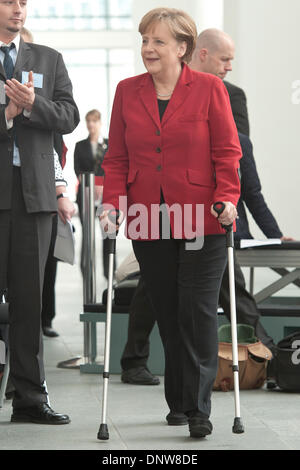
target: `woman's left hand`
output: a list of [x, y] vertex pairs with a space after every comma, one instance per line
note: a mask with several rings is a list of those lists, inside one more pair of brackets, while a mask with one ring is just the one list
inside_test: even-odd
[[121, 224], [124, 219], [124, 213], [121, 211], [119, 211], [118, 217], [116, 221], [115, 220], [116, 223], [113, 222], [109, 216], [110, 211], [106, 210], [100, 214], [99, 219], [103, 230], [108, 234], [112, 234], [117, 233]]
[[222, 213], [221, 213], [219, 217], [217, 213], [213, 208], [213, 204], [211, 207], [211, 214], [219, 220], [220, 224], [225, 225], [231, 225], [237, 217], [237, 211], [235, 206], [230, 202], [229, 201], [225, 202], [223, 200], [223, 204], [225, 205], [225, 207]]

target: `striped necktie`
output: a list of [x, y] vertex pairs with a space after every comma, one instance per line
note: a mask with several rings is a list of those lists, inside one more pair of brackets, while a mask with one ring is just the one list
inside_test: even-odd
[[[4, 58], [3, 65], [7, 79], [11, 79], [13, 76], [14, 68], [14, 64], [12, 59], [10, 55], [10, 51], [14, 48], [15, 48], [15, 44], [13, 43], [9, 46], [1, 46], [0, 50], [4, 53]], [[14, 126], [13, 133], [14, 141], [16, 146], [18, 147], [18, 145], [16, 131], [15, 127]], [[6, 95], [6, 104], [8, 104], [9, 100], [9, 99]]]
[[3, 46], [0, 48], [1, 50], [4, 54], [4, 58], [3, 65], [7, 79], [11, 79], [13, 76], [14, 68], [14, 64], [12, 59], [10, 55], [10, 51], [16, 46], [13, 44], [12, 43], [9, 47], [7, 46]]

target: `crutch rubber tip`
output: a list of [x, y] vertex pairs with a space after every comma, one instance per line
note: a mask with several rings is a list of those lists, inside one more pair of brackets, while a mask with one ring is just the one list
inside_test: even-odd
[[244, 427], [241, 418], [238, 417], [234, 419], [234, 423], [232, 428], [232, 432], [236, 434], [240, 434], [244, 433]]
[[98, 439], [101, 440], [108, 440], [109, 438], [108, 428], [107, 424], [103, 424], [103, 422], [100, 426], [97, 436]]

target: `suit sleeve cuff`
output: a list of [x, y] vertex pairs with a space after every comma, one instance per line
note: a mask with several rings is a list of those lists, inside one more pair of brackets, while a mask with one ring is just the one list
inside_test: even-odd
[[13, 126], [13, 119], [8, 120], [7, 121], [6, 116], [5, 114], [5, 118], [7, 130], [10, 130]]
[[24, 117], [28, 118], [29, 119], [31, 115], [31, 111], [28, 111], [24, 109], [23, 112]]

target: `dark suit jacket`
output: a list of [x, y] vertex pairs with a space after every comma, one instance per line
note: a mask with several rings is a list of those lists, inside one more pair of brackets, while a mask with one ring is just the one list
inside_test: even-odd
[[96, 160], [94, 159], [90, 142], [89, 138], [83, 140], [76, 143], [74, 154], [74, 169], [77, 177], [83, 173], [93, 173], [97, 176], [104, 176], [104, 172], [101, 166], [106, 152], [108, 148], [108, 140], [104, 139], [103, 145], [99, 145], [98, 152]]
[[226, 86], [229, 96], [233, 114], [236, 125], [239, 132], [245, 135], [249, 136], [250, 133], [247, 106], [247, 101], [246, 96], [243, 90], [235, 85], [232, 84], [224, 80], [224, 85]]
[[268, 207], [261, 191], [261, 186], [255, 163], [252, 144], [249, 138], [243, 134], [239, 134], [239, 137], [243, 155], [242, 159], [240, 160], [241, 180], [241, 196], [237, 206], [237, 209], [239, 217], [236, 222], [236, 229], [235, 240], [253, 238], [250, 232], [245, 205], [246, 205], [258, 226], [260, 228], [267, 238], [279, 238], [283, 235], [279, 228], [275, 218]]
[[[60, 53], [50, 48], [36, 44], [26, 43], [21, 39], [19, 50], [14, 72], [14, 77], [21, 82], [22, 78], [22, 71], [32, 71], [43, 75], [43, 81], [42, 88], [35, 88], [36, 96], [30, 118], [26, 118], [22, 113], [14, 120], [17, 136], [21, 162], [21, 170], [23, 191], [27, 212], [57, 211], [57, 204], [54, 180], [53, 133], [66, 134], [72, 132], [79, 122], [79, 113], [72, 94], [72, 86], [67, 71]], [[0, 209], [10, 209], [11, 201], [13, 147], [13, 130], [7, 130], [5, 115], [5, 105], [0, 105], [0, 112]], [[0, 62], [0, 80], [6, 80], [5, 73]]]

